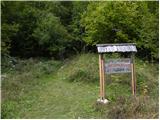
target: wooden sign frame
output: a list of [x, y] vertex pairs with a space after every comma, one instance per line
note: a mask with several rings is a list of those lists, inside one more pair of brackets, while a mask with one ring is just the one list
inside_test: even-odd
[[[136, 81], [135, 66], [135, 62], [134, 58], [135, 54], [133, 53], [137, 52], [137, 50], [135, 44], [136, 43], [122, 43], [120, 44], [97, 44], [97, 46], [99, 54], [99, 68], [100, 84], [100, 99], [96, 100], [99, 102], [103, 103], [107, 103], [108, 101], [109, 100], [105, 99], [105, 66], [104, 53], [109, 52], [131, 52], [131, 65], [130, 63], [131, 67], [131, 87], [132, 93], [135, 97], [136, 93]], [[123, 49], [124, 47], [125, 49], [125, 50]], [[109, 49], [106, 48], [108, 47]], [[113, 47], [113, 51], [112, 49]]]

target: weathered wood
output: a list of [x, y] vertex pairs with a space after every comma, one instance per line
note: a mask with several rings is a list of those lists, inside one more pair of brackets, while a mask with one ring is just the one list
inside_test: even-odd
[[102, 100], [105, 99], [105, 75], [104, 62], [103, 54], [99, 54], [99, 68], [100, 82], [100, 97]]
[[124, 46], [131, 45], [136, 45], [136, 43], [122, 43], [112, 44], [108, 43], [110, 44], [96, 44], [97, 48], [98, 47], [111, 46], [123, 46], [126, 45]]
[[136, 93], [136, 82], [135, 71], [135, 67], [134, 58], [134, 54], [132, 54], [131, 57], [132, 61], [131, 66], [132, 72], [131, 73], [131, 77], [132, 81], [131, 79], [132, 83], [131, 81], [132, 85], [132, 94], [135, 95]]
[[135, 62], [134, 55], [135, 57], [134, 53], [132, 53], [133, 65], [133, 70], [134, 82], [134, 95], [136, 95], [136, 75], [135, 66]]
[[[111, 64], [110, 68], [108, 69], [112, 69], [111, 68], [112, 64], [113, 66], [114, 64], [114, 69], [110, 72], [107, 73], [110, 73], [114, 73], [114, 70], [115, 72], [116, 70], [115, 74], [116, 73], [123, 72], [131, 72], [131, 86], [132, 94], [135, 95], [136, 93], [136, 81], [135, 68], [134, 57], [134, 53], [137, 52], [136, 44], [134, 43], [122, 43], [120, 44], [98, 44], [96, 45], [98, 50], [99, 56], [99, 68], [100, 84], [100, 99], [96, 100], [99, 102], [106, 103], [109, 101], [106, 99], [105, 98], [105, 71], [108, 72], [107, 71], [107, 69], [106, 70], [105, 66], [105, 61], [103, 57], [103, 54], [107, 52], [128, 52], [132, 53], [131, 56], [131, 61], [126, 62], [126, 58], [124, 61], [124, 59], [117, 62], [115, 61], [110, 61], [113, 63], [107, 65], [106, 66], [107, 67], [109, 67]], [[116, 65], [115, 67], [115, 63], [117, 63]]]
[[102, 54], [99, 54], [99, 70], [100, 82], [100, 97], [102, 100]]
[[103, 53], [112, 52], [137, 52], [136, 46], [131, 45], [129, 46], [109, 46], [101, 47], [97, 47], [99, 53]]
[[134, 72], [133, 67], [133, 63], [131, 63], [131, 70], [132, 68], [131, 77], [131, 86], [133, 96], [134, 94], [134, 75], [133, 72], [134, 74], [133, 70]]
[[98, 44], [96, 45], [98, 50], [98, 53], [115, 52], [137, 52], [136, 46], [135, 43], [122, 43], [120, 44]]
[[103, 56], [102, 57], [102, 91], [103, 89], [102, 94], [102, 98], [105, 99], [105, 67], [104, 66], [105, 62]]
[[126, 58], [122, 59], [110, 59], [106, 61], [105, 66], [105, 70], [106, 74], [117, 73], [124, 73], [131, 72], [131, 68], [130, 63], [131, 65], [131, 59], [129, 58]]

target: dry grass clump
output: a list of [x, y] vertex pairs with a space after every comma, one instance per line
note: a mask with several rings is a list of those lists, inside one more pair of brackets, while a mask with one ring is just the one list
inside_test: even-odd
[[158, 101], [157, 101], [153, 99], [148, 96], [128, 97], [124, 97], [120, 96], [120, 98], [119, 96], [115, 102], [111, 102], [105, 105], [104, 105], [97, 103], [94, 106], [94, 107], [96, 111], [100, 111], [102, 113], [102, 117], [104, 118], [113, 119], [141, 119], [139, 118], [144, 119], [142, 118], [149, 119], [153, 119], [158, 118]]

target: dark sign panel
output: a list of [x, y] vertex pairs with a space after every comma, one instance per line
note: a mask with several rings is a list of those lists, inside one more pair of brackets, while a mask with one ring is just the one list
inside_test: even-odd
[[123, 59], [110, 59], [106, 61], [105, 67], [105, 71], [107, 74], [116, 73], [126, 73], [131, 72], [131, 59], [127, 58]]

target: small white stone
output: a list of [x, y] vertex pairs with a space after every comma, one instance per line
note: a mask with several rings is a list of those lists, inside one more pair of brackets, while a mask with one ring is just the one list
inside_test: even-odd
[[109, 102], [107, 99], [104, 99], [103, 102], [105, 104]]
[[109, 102], [107, 99], [98, 99], [97, 102], [104, 103], [105, 104]]
[[97, 102], [100, 102], [102, 100], [98, 99]]

